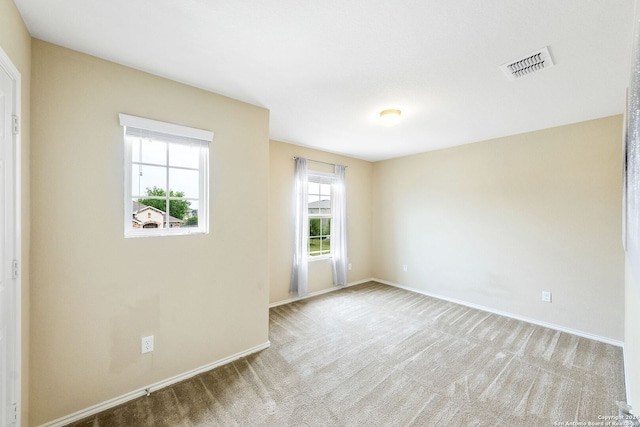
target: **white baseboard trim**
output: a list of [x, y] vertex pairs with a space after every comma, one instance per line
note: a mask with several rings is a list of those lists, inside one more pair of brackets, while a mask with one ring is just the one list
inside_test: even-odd
[[190, 378], [199, 374], [229, 363], [265, 349], [270, 346], [270, 341], [257, 346], [211, 363], [145, 387], [125, 394], [69, 415], [41, 425], [41, 427], [60, 427], [96, 414], [142, 396]]
[[613, 345], [619, 347], [623, 347], [623, 342], [609, 338], [561, 326], [503, 311], [453, 298], [402, 285], [376, 278], [370, 280], [384, 284], [439, 299], [476, 309], [511, 318], [551, 329], [556, 330], [589, 339]]
[[306, 296], [302, 297], [296, 297], [283, 300], [272, 303], [269, 304], [269, 308], [277, 307], [278, 306], [287, 304], [316, 296], [346, 288], [368, 282], [376, 280], [372, 278], [368, 278], [358, 281], [352, 282], [343, 287], [332, 286], [333, 287], [310, 293]]

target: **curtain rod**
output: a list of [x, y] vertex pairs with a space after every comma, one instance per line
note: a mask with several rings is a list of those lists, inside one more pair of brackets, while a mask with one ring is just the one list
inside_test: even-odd
[[[314, 160], [310, 159], [307, 159], [307, 161], [315, 163], [324, 164], [334, 166], [343, 166], [343, 165], [336, 164], [327, 162]], [[291, 159], [296, 160], [299, 158], [294, 156], [294, 157]], [[346, 168], [349, 166], [344, 166]]]

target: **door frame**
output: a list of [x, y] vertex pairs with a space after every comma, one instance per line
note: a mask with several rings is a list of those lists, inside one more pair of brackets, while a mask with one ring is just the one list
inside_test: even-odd
[[9, 344], [13, 343], [15, 348], [12, 350], [8, 345], [8, 355], [15, 370], [14, 381], [10, 393], [14, 393], [13, 399], [17, 405], [16, 412], [16, 426], [21, 425], [22, 361], [22, 266], [22, 220], [21, 216], [22, 208], [22, 182], [21, 178], [22, 170], [21, 163], [22, 159], [21, 144], [21, 74], [0, 45], [0, 68], [7, 73], [13, 83], [13, 97], [12, 101], [13, 110], [12, 114], [18, 117], [18, 132], [13, 134], [13, 176], [9, 178], [12, 180], [14, 211], [14, 237], [13, 254], [7, 254], [10, 263], [14, 260], [17, 262], [17, 275], [14, 288], [8, 295], [10, 304], [14, 304], [13, 310], [9, 310], [11, 314], [9, 320], [9, 332], [13, 334], [9, 339]]

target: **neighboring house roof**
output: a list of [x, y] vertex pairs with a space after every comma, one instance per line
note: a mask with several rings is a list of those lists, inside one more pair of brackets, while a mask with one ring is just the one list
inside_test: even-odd
[[[138, 213], [142, 212], [146, 210], [153, 210], [162, 214], [163, 216], [166, 212], [162, 210], [154, 207], [145, 205], [136, 201], [132, 201], [132, 212], [134, 215]], [[169, 216], [169, 222], [178, 222], [182, 223], [183, 221], [170, 215]]]
[[146, 207], [147, 205], [142, 204], [136, 201], [132, 201], [132, 212], [134, 213], [138, 212], [141, 208], [142, 207]]
[[331, 201], [329, 200], [322, 200], [318, 201], [312, 202], [308, 204], [308, 208], [331, 208]]

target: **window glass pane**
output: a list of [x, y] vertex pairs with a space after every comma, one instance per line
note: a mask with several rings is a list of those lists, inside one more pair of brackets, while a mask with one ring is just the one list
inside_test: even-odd
[[133, 138], [134, 141], [132, 155], [132, 161], [135, 162], [149, 163], [162, 165], [166, 165], [166, 143], [159, 141], [140, 138]]
[[331, 218], [309, 218], [309, 256], [330, 255], [330, 230]]
[[199, 207], [199, 200], [189, 200], [190, 204], [187, 209], [184, 217], [183, 218], [183, 227], [198, 227], [198, 215], [200, 210]]
[[310, 238], [309, 241], [309, 254], [312, 256], [320, 255], [321, 253], [321, 239], [319, 238]]
[[155, 195], [159, 196], [166, 195], [166, 167], [140, 165], [132, 164], [131, 183], [131, 195], [136, 198], [142, 196]]
[[191, 146], [180, 144], [169, 144], [169, 166], [175, 166], [199, 169], [200, 147], [196, 146]]
[[[186, 200], [170, 200], [169, 204], [170, 208], [169, 214], [172, 218], [172, 223], [180, 223], [186, 218], [189, 213], [191, 209], [191, 202]], [[177, 225], [173, 224], [172, 227]]]
[[330, 194], [331, 186], [328, 184], [323, 184], [320, 184], [320, 194], [322, 194], [324, 196], [330, 196]]
[[310, 195], [313, 194], [319, 194], [319, 190], [320, 186], [318, 183], [313, 182], [309, 182], [308, 187], [308, 192]]
[[132, 229], [165, 228], [166, 220], [164, 213], [164, 209], [161, 209], [163, 201], [159, 200], [145, 200], [139, 201], [135, 199], [132, 202]]
[[140, 160], [140, 146], [141, 142], [140, 138], [129, 137], [127, 138], [131, 145], [132, 149], [132, 157], [131, 157], [133, 162], [139, 162]]
[[169, 168], [169, 186], [172, 192], [170, 195], [173, 197], [199, 198], [199, 171]]
[[321, 239], [321, 248], [322, 254], [330, 254], [330, 239], [331, 238], [327, 237], [323, 239]]
[[319, 200], [318, 196], [309, 196], [308, 199], [308, 213], [311, 215], [318, 214], [320, 213], [319, 204]]
[[321, 221], [321, 235], [324, 236], [330, 236], [331, 232], [330, 227], [331, 219], [329, 218], [323, 218]]
[[187, 213], [183, 219], [182, 227], [197, 227], [198, 225], [198, 210], [196, 209], [189, 209]]
[[321, 219], [315, 218], [310, 218], [309, 221], [309, 237], [320, 236], [321, 233], [320, 220]]

